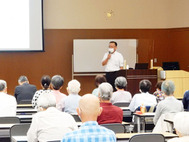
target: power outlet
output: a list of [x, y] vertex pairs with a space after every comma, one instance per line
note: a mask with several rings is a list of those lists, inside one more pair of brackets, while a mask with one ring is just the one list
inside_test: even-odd
[[157, 58], [154, 58], [154, 63], [157, 63]]

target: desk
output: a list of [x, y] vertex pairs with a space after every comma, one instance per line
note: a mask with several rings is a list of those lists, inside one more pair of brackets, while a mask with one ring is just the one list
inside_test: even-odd
[[[150, 113], [138, 114], [134, 113], [135, 117], [136, 115], [137, 121], [137, 130], [140, 134], [141, 130], [140, 126], [141, 120], [141, 118], [145, 119], [147, 117], [154, 117], [155, 115], [155, 113]], [[143, 128], [142, 127], [142, 132], [145, 132], [145, 123], [143, 120], [142, 124]]]
[[12, 141], [15, 142], [27, 142], [27, 136], [12, 136]]
[[31, 123], [32, 121], [33, 115], [15, 115], [20, 119], [20, 123]]
[[32, 114], [37, 113], [37, 109], [29, 108], [30, 109], [24, 108], [20, 108], [16, 110], [17, 114]]
[[130, 111], [129, 107], [119, 107], [124, 111]]
[[19, 104], [18, 103], [17, 108], [32, 108], [32, 104]]
[[10, 136], [10, 128], [14, 125], [16, 124], [0, 124], [0, 138], [9, 138]]

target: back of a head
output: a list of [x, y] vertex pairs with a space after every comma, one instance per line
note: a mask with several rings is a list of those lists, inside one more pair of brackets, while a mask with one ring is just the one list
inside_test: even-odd
[[5, 90], [7, 88], [7, 84], [6, 81], [2, 80], [0, 80], [0, 92]]
[[39, 97], [37, 101], [37, 106], [40, 108], [41, 107], [45, 109], [49, 108], [50, 107], [56, 107], [56, 98], [54, 97], [55, 96], [49, 93], [42, 93]]
[[119, 89], [126, 89], [127, 83], [127, 81], [125, 77], [117, 77], [114, 84], [115, 84], [115, 87]]
[[23, 75], [19, 77], [18, 82], [18, 83], [22, 83], [28, 81], [28, 78], [25, 76]]
[[148, 80], [141, 80], [139, 84], [139, 88], [142, 92], [146, 93], [150, 91], [152, 85], [150, 81]]
[[43, 76], [42, 76], [41, 80], [41, 84], [46, 91], [48, 89], [51, 82], [51, 80], [50, 76], [46, 75], [45, 75]]
[[97, 88], [101, 83], [106, 82], [106, 77], [105, 79], [104, 75], [97, 75], [95, 78], [95, 84]]
[[176, 114], [174, 118], [174, 126], [177, 131], [183, 136], [189, 136], [189, 120], [188, 122], [189, 118], [189, 112], [180, 112]]
[[175, 91], [175, 87], [174, 82], [170, 80], [167, 80], [163, 82], [161, 88], [162, 90], [167, 96], [172, 95], [173, 95], [174, 91]]
[[157, 87], [160, 91], [161, 90], [161, 86], [163, 82], [161, 81], [159, 81], [156, 85], [156, 89]]
[[98, 97], [95, 96], [91, 94], [87, 94], [83, 96], [82, 96], [79, 102], [79, 107], [83, 116], [84, 114], [86, 118], [88, 116], [93, 116], [97, 117], [99, 115], [100, 107], [100, 103]]
[[111, 84], [107, 83], [103, 83], [99, 85], [99, 96], [101, 99], [107, 101], [105, 100], [109, 101], [111, 99], [113, 91], [113, 86], [112, 88]]
[[78, 94], [80, 90], [80, 86], [81, 86], [79, 82], [79, 81], [76, 80], [72, 80], [68, 83], [68, 87], [67, 88], [69, 93], [72, 94]]
[[63, 85], [64, 81], [63, 77], [59, 75], [56, 75], [52, 77], [51, 82], [52, 86], [54, 90], [59, 90]]

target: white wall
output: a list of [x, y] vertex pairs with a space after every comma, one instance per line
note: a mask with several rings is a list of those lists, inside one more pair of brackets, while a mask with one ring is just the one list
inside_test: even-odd
[[[189, 11], [188, 13], [189, 5], [189, 0], [44, 0], [44, 27], [47, 29], [120, 29], [153, 28], [161, 28], [184, 27], [189, 27]], [[106, 13], [111, 10], [114, 12], [111, 18], [106, 18]]]

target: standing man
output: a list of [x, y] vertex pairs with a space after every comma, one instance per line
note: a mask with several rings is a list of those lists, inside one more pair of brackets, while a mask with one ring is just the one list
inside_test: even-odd
[[113, 41], [110, 41], [109, 44], [109, 48], [107, 54], [106, 52], [102, 60], [102, 66], [105, 66], [106, 78], [108, 83], [109, 82], [113, 87], [115, 91], [114, 82], [117, 76], [116, 75], [116, 71], [120, 71], [118, 70], [123, 69], [124, 60], [122, 54], [116, 51], [117, 49], [117, 42]]

